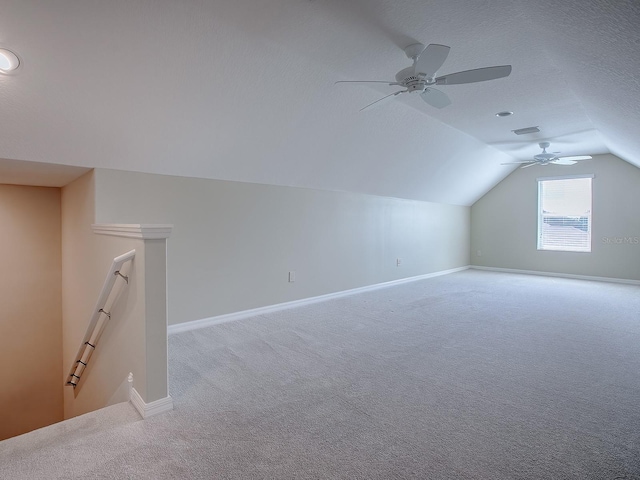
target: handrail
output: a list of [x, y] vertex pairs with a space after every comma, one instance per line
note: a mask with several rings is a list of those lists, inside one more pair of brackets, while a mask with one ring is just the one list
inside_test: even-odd
[[[111, 267], [106, 277], [84, 337], [76, 355], [76, 359], [71, 368], [65, 385], [76, 387], [82, 374], [85, 369], [92, 354], [95, 349], [101, 334], [107, 322], [111, 318], [111, 313], [105, 310], [116, 280], [119, 276], [124, 279], [128, 284], [128, 278], [120, 273], [122, 266], [128, 261], [132, 260], [135, 255], [135, 249], [128, 252], [113, 259]], [[102, 322], [98, 321], [102, 318]]]

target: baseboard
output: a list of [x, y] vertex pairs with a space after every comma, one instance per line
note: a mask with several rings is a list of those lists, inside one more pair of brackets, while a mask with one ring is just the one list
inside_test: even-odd
[[149, 403], [145, 403], [139, 393], [132, 386], [130, 394], [130, 401], [144, 419], [170, 411], [173, 409], [173, 401], [170, 396], [157, 400], [153, 401]]
[[584, 280], [635, 285], [640, 285], [640, 280], [615, 278], [609, 277], [591, 276], [565, 273], [547, 272], [531, 270], [526, 270], [492, 267], [472, 265], [469, 268], [480, 270], [508, 273], [512, 273], [543, 276], [558, 277], [563, 278]]
[[211, 317], [172, 325], [168, 325], [168, 334], [170, 335], [243, 319], [275, 312], [291, 308], [309, 305], [329, 300], [372, 291], [398, 285], [467, 270], [469, 265], [461, 267], [405, 278], [358, 288], [278, 304]]

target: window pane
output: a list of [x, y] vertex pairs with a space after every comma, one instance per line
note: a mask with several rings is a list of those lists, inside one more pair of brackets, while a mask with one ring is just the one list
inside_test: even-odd
[[557, 250], [591, 252], [591, 178], [565, 178], [567, 179], [539, 180], [539, 212], [538, 235], [538, 248], [545, 250]]

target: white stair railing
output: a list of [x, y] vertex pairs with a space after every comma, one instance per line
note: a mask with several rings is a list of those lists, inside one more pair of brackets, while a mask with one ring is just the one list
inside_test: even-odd
[[[66, 385], [76, 387], [80, 380], [81, 376], [88, 364], [89, 360], [106, 325], [111, 316], [110, 312], [118, 295], [111, 296], [113, 288], [117, 279], [122, 278], [128, 285], [128, 277], [122, 274], [121, 270], [124, 264], [134, 258], [136, 250], [132, 250], [113, 259], [111, 267], [107, 275], [91, 317], [85, 334], [67, 378]], [[108, 306], [107, 303], [111, 298], [111, 302]]]

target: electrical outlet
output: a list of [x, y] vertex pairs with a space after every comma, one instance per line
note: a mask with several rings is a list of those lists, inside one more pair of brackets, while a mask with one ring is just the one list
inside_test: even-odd
[[295, 282], [296, 272], [294, 271], [289, 271], [288, 281], [289, 283], [293, 283]]
[[482, 251], [478, 249], [476, 253], [477, 257], [481, 257], [482, 255]]
[[397, 258], [396, 260], [396, 264], [398, 267], [402, 264], [402, 260], [401, 258]]

